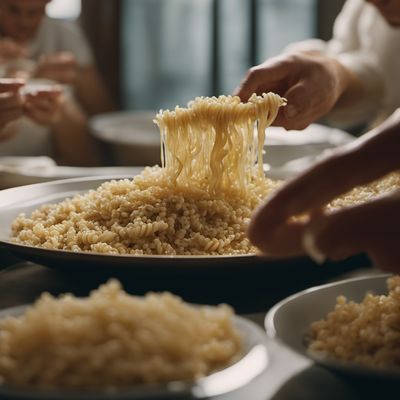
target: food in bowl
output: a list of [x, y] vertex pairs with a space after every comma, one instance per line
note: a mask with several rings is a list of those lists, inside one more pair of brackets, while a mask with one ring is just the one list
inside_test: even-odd
[[387, 280], [388, 290], [388, 295], [376, 295], [368, 292], [361, 303], [349, 301], [343, 296], [339, 296], [334, 310], [328, 313], [324, 319], [314, 322], [310, 329], [310, 340], [308, 350], [335, 359], [352, 362], [371, 367], [400, 369], [400, 276], [393, 276]]
[[[241, 103], [239, 97], [223, 96], [216, 98], [197, 98], [187, 107], [159, 113], [156, 120], [160, 128], [163, 148], [162, 167], [149, 167], [132, 180], [111, 181], [103, 184], [96, 190], [67, 199], [57, 204], [44, 205], [29, 216], [22, 214], [12, 223], [12, 238], [16, 243], [43, 248], [107, 254], [158, 255], [227, 255], [256, 254], [256, 249], [246, 237], [246, 226], [255, 208], [279, 186], [280, 182], [265, 178], [263, 170], [263, 146], [266, 127], [272, 123], [280, 107], [285, 104], [285, 100], [272, 93], [261, 96], [252, 95], [248, 103]], [[357, 188], [328, 205], [329, 210], [364, 201], [376, 195], [400, 186], [400, 174], [392, 174], [384, 179], [364, 187]], [[255, 138], [254, 131], [255, 124], [259, 129]]]
[[242, 355], [242, 339], [232, 320], [233, 311], [228, 305], [210, 306], [198, 306], [190, 305], [171, 293], [149, 293], [142, 297], [130, 295], [123, 291], [118, 281], [112, 280], [91, 293], [89, 297], [81, 298], [68, 294], [56, 298], [45, 293], [19, 317], [10, 317], [0, 320], [0, 381], [2, 385], [50, 390], [55, 389], [82, 390], [110, 390], [131, 387], [137, 384], [151, 384], [175, 381], [192, 381], [228, 366]]
[[[147, 168], [132, 180], [106, 182], [94, 191], [65, 200], [58, 204], [43, 206], [29, 217], [22, 215], [16, 219], [12, 227], [14, 240], [19, 243], [46, 248], [114, 254], [201, 255], [242, 254], [254, 253], [255, 249], [246, 238], [246, 225], [254, 209], [271, 189], [277, 184], [264, 178], [262, 155], [265, 129], [274, 119], [280, 106], [286, 104], [283, 98], [269, 92], [263, 96], [253, 96], [248, 103], [241, 103], [239, 97], [225, 96], [218, 98], [199, 98], [190, 103], [188, 107], [160, 113], [156, 119], [161, 131], [163, 150], [162, 167]], [[259, 126], [258, 143], [254, 136], [254, 126], [257, 122]]]

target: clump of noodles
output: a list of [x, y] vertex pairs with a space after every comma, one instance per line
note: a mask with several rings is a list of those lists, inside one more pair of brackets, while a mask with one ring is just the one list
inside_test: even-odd
[[[248, 254], [256, 251], [246, 236], [246, 226], [255, 207], [277, 187], [277, 183], [264, 178], [262, 154], [264, 142], [265, 128], [272, 123], [285, 100], [276, 94], [268, 93], [261, 96], [253, 95], [247, 103], [241, 103], [239, 97], [227, 96], [208, 98], [196, 98], [185, 108], [176, 107], [174, 111], [159, 112], [155, 121], [159, 126], [162, 140], [162, 166], [145, 169], [140, 175], [131, 180], [112, 181], [104, 183], [96, 190], [64, 200], [60, 203], [41, 206], [28, 217], [22, 214], [12, 224], [13, 239], [19, 243], [52, 249], [118, 254], [199, 255]], [[253, 133], [256, 125], [259, 133]]]
[[[260, 96], [252, 95], [247, 103], [241, 103], [240, 98], [236, 96], [224, 96], [208, 98], [200, 97], [190, 102], [188, 108], [176, 107], [174, 111], [165, 111], [158, 114], [155, 122], [159, 125], [162, 137], [162, 165], [177, 185], [184, 186], [192, 185], [203, 188], [214, 194], [233, 189], [241, 192], [243, 197], [254, 179], [264, 180], [263, 163], [263, 147], [265, 140], [265, 130], [275, 119], [280, 107], [286, 104], [286, 100], [273, 93], [264, 94]], [[257, 124], [257, 135], [254, 135], [254, 128]], [[258, 164], [258, 172], [254, 171]]]
[[142, 297], [126, 294], [117, 280], [111, 280], [91, 293], [89, 297], [81, 298], [68, 294], [56, 298], [46, 293], [20, 317], [10, 317], [0, 320], [0, 385], [4, 384], [27, 388], [85, 390], [112, 390], [131, 387], [136, 384], [178, 381], [192, 381], [225, 367], [238, 359], [243, 351], [241, 335], [233, 322], [233, 310], [227, 305], [196, 307], [169, 293], [149, 293]]

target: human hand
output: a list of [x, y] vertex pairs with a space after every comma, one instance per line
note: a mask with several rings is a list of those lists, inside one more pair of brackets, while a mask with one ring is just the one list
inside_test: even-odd
[[53, 88], [44, 90], [38, 90], [32, 93], [28, 93], [25, 95], [24, 114], [40, 125], [50, 125], [57, 121], [60, 115], [62, 105], [64, 101], [64, 97], [60, 88], [55, 85]]
[[[18, 79], [12, 79], [2, 78], [0, 81], [0, 131], [10, 122], [18, 118], [23, 115], [23, 99], [18, 90], [25, 85], [25, 81]], [[0, 132], [0, 140], [5, 139], [4, 133]]]
[[244, 79], [234, 93], [240, 97], [242, 101], [247, 101], [251, 94], [255, 93], [259, 95], [265, 92], [272, 91], [288, 99], [288, 105], [279, 112], [274, 124], [289, 129], [295, 129], [300, 130], [305, 128], [314, 121], [328, 113], [334, 106], [346, 89], [350, 76], [348, 70], [334, 59], [321, 55], [315, 54], [291, 53], [268, 59], [263, 63], [250, 69]]
[[64, 84], [73, 84], [76, 82], [78, 74], [78, 65], [76, 60], [73, 54], [65, 52], [58, 53], [49, 55], [43, 55], [38, 61], [35, 73], [35, 77], [48, 79]]
[[[259, 247], [263, 253], [273, 256], [297, 256], [307, 253], [321, 263], [326, 258], [337, 260], [362, 252], [367, 253], [379, 268], [400, 272], [400, 254], [398, 250], [400, 233], [400, 191], [398, 190], [361, 204], [332, 211], [322, 210], [323, 206], [338, 196], [349, 191], [356, 186], [368, 183], [391, 172], [400, 169], [400, 110], [378, 128], [337, 151], [285, 185], [255, 212], [249, 227], [248, 234], [253, 244]], [[292, 218], [304, 214], [309, 216], [304, 218]]]
[[13, 40], [9, 38], [0, 39], [0, 63], [4, 63], [8, 61], [16, 59], [27, 58], [28, 54], [27, 49], [19, 44]]

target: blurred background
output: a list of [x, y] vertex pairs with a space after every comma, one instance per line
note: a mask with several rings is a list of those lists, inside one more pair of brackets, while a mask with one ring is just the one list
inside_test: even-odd
[[116, 102], [123, 109], [150, 109], [171, 108], [178, 104], [183, 105], [195, 96], [229, 94], [241, 80], [249, 67], [277, 54], [289, 43], [311, 37], [327, 39], [331, 36], [332, 23], [345, 0], [137, 0], [53, 0], [48, 7], [48, 13], [53, 17], [79, 19], [93, 47], [99, 67]]
[[[195, 97], [231, 94], [250, 67], [280, 53], [288, 44], [310, 38], [330, 39], [333, 23], [345, 0], [83, 0], [51, 0], [46, 7], [46, 14], [53, 19], [71, 21], [81, 26], [93, 51], [97, 68], [114, 106], [88, 112], [79, 138], [90, 136], [94, 139], [79, 161], [61, 160], [55, 156], [54, 149], [47, 150], [40, 142], [34, 149], [30, 142], [38, 137], [31, 125], [24, 136], [16, 135], [13, 142], [2, 141], [0, 149], [0, 188], [46, 180], [94, 174], [124, 173], [131, 170], [119, 170], [58, 168], [61, 166], [111, 166], [115, 167], [153, 165], [160, 162], [160, 137], [158, 129], [153, 120], [158, 110], [184, 106]], [[324, 131], [319, 127], [312, 136], [308, 130], [300, 147], [298, 133], [288, 142], [287, 132], [276, 132], [279, 136], [267, 136], [272, 140], [267, 152], [267, 162], [281, 174], [281, 166], [299, 158], [303, 168], [325, 149], [349, 141], [348, 137], [340, 133], [334, 136], [331, 131]], [[98, 154], [96, 162], [89, 162], [89, 155]], [[294, 164], [288, 172], [299, 171], [299, 164]], [[49, 134], [43, 134], [48, 147]], [[80, 149], [80, 145], [73, 142], [73, 147]], [[72, 130], [65, 128], [68, 137]], [[90, 91], [89, 97], [97, 97]]]

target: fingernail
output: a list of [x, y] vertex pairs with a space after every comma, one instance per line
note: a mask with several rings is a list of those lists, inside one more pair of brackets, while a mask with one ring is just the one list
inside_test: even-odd
[[286, 117], [291, 119], [295, 117], [298, 113], [298, 112], [297, 108], [293, 105], [290, 105], [290, 104], [286, 106], [284, 110]]
[[323, 264], [326, 261], [327, 257], [316, 244], [316, 239], [314, 233], [309, 229], [311, 228], [306, 228], [303, 235], [302, 240], [303, 247], [306, 252], [310, 257], [314, 261], [319, 264]]

